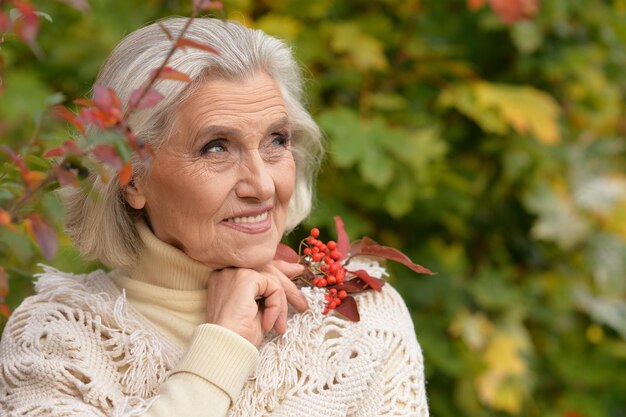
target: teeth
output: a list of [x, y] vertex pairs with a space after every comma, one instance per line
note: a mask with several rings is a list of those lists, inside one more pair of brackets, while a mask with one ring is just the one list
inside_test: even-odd
[[260, 222], [264, 220], [268, 217], [269, 213], [268, 211], [265, 212], [256, 216], [238, 217], [234, 217], [227, 220], [236, 223], [253, 223]]

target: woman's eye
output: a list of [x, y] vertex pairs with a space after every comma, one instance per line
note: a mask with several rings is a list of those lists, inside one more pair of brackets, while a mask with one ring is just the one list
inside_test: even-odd
[[274, 145], [286, 147], [290, 144], [290, 136], [285, 134], [275, 134], [274, 133], [272, 142]]
[[225, 152], [226, 150], [226, 141], [223, 139], [216, 139], [210, 141], [201, 148], [200, 153], [202, 155], [209, 153], [218, 153]]

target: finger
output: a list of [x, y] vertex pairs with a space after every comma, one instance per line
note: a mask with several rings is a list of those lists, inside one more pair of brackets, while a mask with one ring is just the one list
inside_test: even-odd
[[287, 328], [288, 306], [288, 304], [286, 300], [285, 301], [282, 305], [282, 308], [278, 317], [277, 318], [276, 322], [274, 324], [274, 328], [279, 334], [283, 334], [286, 332]]
[[302, 312], [306, 311], [309, 307], [306, 299], [302, 293], [294, 283], [288, 278], [282, 272], [278, 267], [278, 265], [274, 265], [272, 264], [267, 267], [266, 271], [278, 277], [285, 293], [286, 298], [288, 303], [294, 306], [297, 311]]
[[303, 273], [305, 269], [305, 266], [300, 264], [292, 263], [280, 260], [273, 260], [270, 265], [274, 266], [277, 269], [283, 274], [290, 278], [293, 278]]
[[281, 300], [282, 302], [279, 314], [274, 324], [274, 329], [280, 334], [284, 334], [287, 329], [288, 305], [289, 306], [284, 287], [283, 283], [286, 282], [293, 285], [293, 283], [283, 274], [278, 270], [274, 268], [273, 272], [271, 267], [269, 267], [270, 272], [264, 272], [268, 275], [269, 279], [273, 280], [281, 288], [281, 292], [283, 296]]
[[309, 308], [307, 300], [303, 294], [294, 283], [285, 277], [286, 278], [281, 279], [281, 283], [283, 287], [287, 301], [290, 304], [299, 312], [304, 312]]
[[261, 274], [262, 278], [257, 281], [259, 287], [258, 290], [258, 294], [264, 297], [264, 304], [262, 322], [262, 328], [264, 332], [270, 331], [274, 326], [283, 309], [283, 305], [286, 304], [286, 300], [284, 291], [279, 283], [275, 281], [268, 274]]

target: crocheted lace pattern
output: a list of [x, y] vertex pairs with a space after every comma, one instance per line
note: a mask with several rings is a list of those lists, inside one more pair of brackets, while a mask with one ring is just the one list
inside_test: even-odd
[[[5, 329], [0, 346], [0, 416], [106, 416], [125, 417], [138, 416], [148, 410], [160, 386], [183, 355], [181, 349], [166, 338], [146, 319], [132, 308], [106, 273], [99, 271], [85, 275], [71, 275], [47, 267], [36, 284], [37, 295], [29, 298], [15, 311]], [[347, 416], [354, 417], [396, 415], [427, 417], [428, 412], [423, 375], [423, 360], [408, 310], [398, 293], [387, 284], [381, 292], [369, 291], [357, 296], [362, 321], [354, 323], [334, 315], [322, 316], [323, 294], [319, 289], [303, 289], [311, 307], [306, 313], [290, 315], [287, 333], [280, 338], [270, 334], [260, 348], [260, 363], [229, 412], [229, 416]], [[365, 265], [373, 275], [385, 272], [376, 264]]]

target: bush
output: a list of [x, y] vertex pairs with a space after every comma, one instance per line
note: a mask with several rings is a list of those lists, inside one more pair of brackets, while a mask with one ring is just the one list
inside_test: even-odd
[[[393, 284], [401, 291], [412, 311], [418, 338], [424, 351], [431, 413], [439, 417], [500, 415], [617, 417], [626, 415], [626, 202], [624, 96], [626, 89], [626, 5], [625, 1], [540, 0], [445, 0], [426, 2], [416, 0], [330, 1], [270, 0], [258, 2], [235, 0], [224, 2], [227, 16], [288, 40], [308, 72], [310, 108], [327, 134], [329, 154], [319, 179], [317, 208], [303, 229], [317, 226], [332, 234], [332, 215], [341, 215], [351, 236], [367, 235], [387, 245], [397, 247], [438, 274], [419, 278], [406, 268], [393, 266]], [[59, 3], [40, 2], [37, 7], [53, 20], [41, 19], [40, 46], [44, 55], [39, 61], [26, 45], [8, 40], [3, 49], [5, 87], [0, 105], [2, 135], [13, 149], [22, 153], [29, 170], [50, 165], [40, 154], [66, 140], [64, 123], [54, 121], [46, 108], [87, 94], [100, 64], [120, 37], [144, 23], [172, 13], [189, 14], [192, 5], [172, 6], [178, 2], [98, 0], [86, 14]], [[0, 264], [4, 265], [11, 291], [4, 289], [0, 279], [0, 295], [12, 309], [30, 292], [30, 278], [43, 256], [21, 224], [0, 229]], [[95, 266], [81, 260], [61, 234], [59, 249], [50, 264], [79, 273]], [[29, 208], [60, 230], [62, 211], [53, 193], [46, 193]], [[7, 163], [0, 193], [3, 207], [15, 200], [21, 176]], [[295, 231], [294, 242], [305, 233]]]

